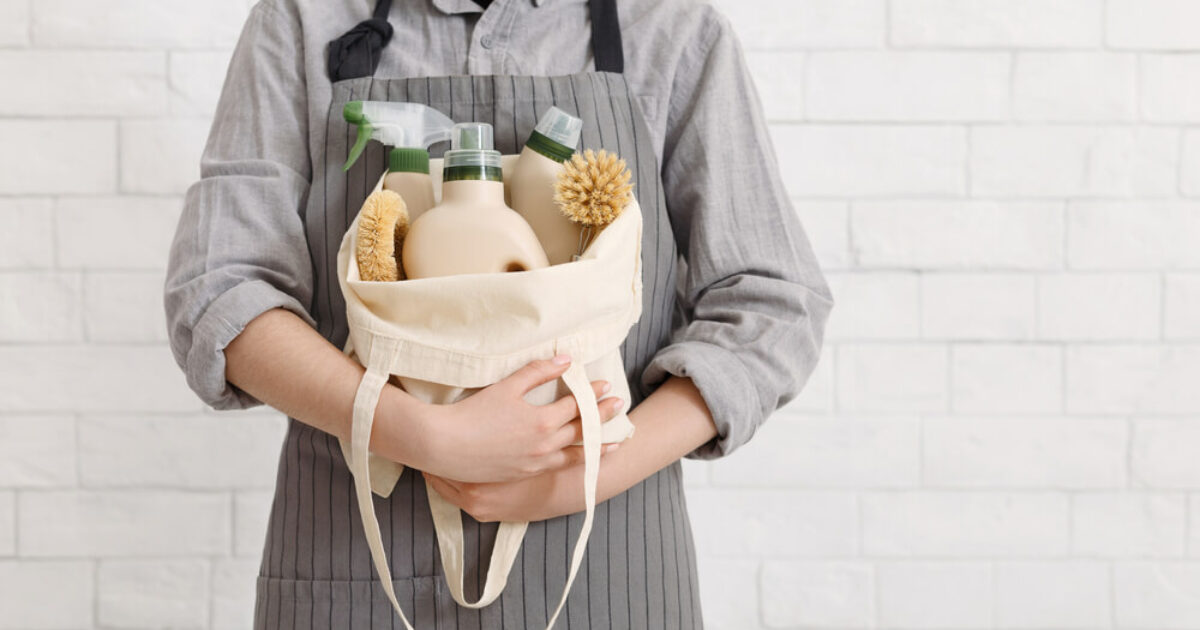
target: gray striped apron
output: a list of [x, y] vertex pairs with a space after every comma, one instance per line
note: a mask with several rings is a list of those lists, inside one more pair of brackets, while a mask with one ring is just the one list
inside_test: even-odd
[[[342, 237], [368, 193], [386, 167], [386, 149], [373, 142], [349, 173], [341, 170], [354, 140], [354, 130], [341, 119], [343, 105], [350, 100], [408, 101], [430, 105], [458, 121], [484, 121], [493, 125], [497, 151], [518, 154], [542, 112], [553, 105], [584, 119], [580, 149], [607, 149], [627, 160], [644, 217], [642, 251], [643, 313], [620, 348], [631, 392], [630, 411], [652, 392], [639, 378], [653, 355], [669, 342], [671, 328], [679, 323], [675, 296], [677, 253], [650, 134], [621, 71], [620, 56], [597, 57], [597, 71], [550, 77], [497, 75], [383, 79], [366, 76], [335, 81], [324, 129], [324, 151], [313, 155], [314, 175], [303, 218], [316, 282], [311, 310], [321, 335], [341, 349], [348, 336], [344, 303], [336, 278], [336, 256]], [[254, 630], [333, 628], [353, 630], [402, 627], [376, 577], [360, 520], [353, 480], [335, 437], [289, 417], [257, 582]], [[680, 462], [675, 462], [596, 508], [595, 522], [584, 560], [556, 628], [702, 628], [694, 546], [683, 492]], [[424, 482], [420, 474], [408, 467], [388, 498], [373, 495], [398, 599], [417, 629], [544, 628], [566, 581], [573, 541], [582, 526], [583, 512], [530, 524], [504, 592], [496, 602], [478, 611], [460, 607], [452, 599], [444, 579]], [[464, 514], [465, 597], [475, 601], [482, 589], [498, 523], [480, 523]], [[596, 21], [604, 30], [615, 28], [615, 3], [592, 1], [612, 14]], [[593, 34], [619, 43], [619, 31]]]

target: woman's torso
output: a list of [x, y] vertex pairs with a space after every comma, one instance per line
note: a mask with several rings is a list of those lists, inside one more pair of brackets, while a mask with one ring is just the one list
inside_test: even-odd
[[[540, 114], [554, 104], [585, 119], [581, 148], [609, 149], [625, 159], [634, 175], [635, 190], [643, 212], [643, 313], [620, 348], [632, 397], [631, 410], [650, 393], [641, 381], [642, 371], [679, 322], [675, 307], [677, 253], [663, 197], [654, 137], [624, 76], [609, 72], [589, 72], [549, 77], [499, 75], [387, 79], [389, 48], [377, 76], [334, 83], [329, 100], [312, 106], [309, 130], [313, 177], [304, 218], [315, 282], [311, 311], [323, 336], [341, 349], [347, 338], [345, 309], [335, 276], [337, 248], [358, 207], [385, 168], [385, 150], [374, 142], [349, 172], [340, 171], [353, 139], [353, 131], [340, 119], [341, 106], [348, 100], [418, 101], [439, 108], [456, 121], [480, 120], [494, 125], [497, 150], [517, 154]], [[352, 478], [335, 437], [289, 418], [258, 582], [255, 628], [392, 627], [395, 615], [377, 580], [359, 519]], [[694, 550], [678, 461], [598, 507], [587, 555], [557, 626], [581, 628], [701, 628]], [[423, 479], [408, 469], [388, 498], [373, 495], [399, 600], [419, 628], [521, 628], [543, 626], [565, 583], [572, 545], [583, 521], [582, 513], [530, 524], [505, 592], [497, 602], [481, 611], [458, 607], [451, 598], [443, 580]], [[464, 516], [467, 598], [478, 597], [497, 524], [481, 524]], [[393, 9], [392, 20], [402, 19], [400, 7]]]

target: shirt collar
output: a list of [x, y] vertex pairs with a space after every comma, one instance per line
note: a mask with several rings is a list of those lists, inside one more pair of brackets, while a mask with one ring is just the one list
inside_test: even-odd
[[[432, 0], [433, 5], [438, 9], [447, 14], [474, 13], [481, 13], [484, 9], [472, 0]], [[547, 0], [530, 0], [535, 7], [541, 7]]]

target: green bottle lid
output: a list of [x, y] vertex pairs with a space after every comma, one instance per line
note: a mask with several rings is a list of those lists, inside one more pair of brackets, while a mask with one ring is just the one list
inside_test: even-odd
[[429, 154], [426, 150], [417, 148], [401, 148], [393, 148], [389, 155], [389, 172], [407, 172], [429, 174]]
[[527, 142], [526, 146], [548, 158], [561, 162], [570, 159], [579, 140], [583, 121], [552, 105], [542, 116]]
[[574, 153], [574, 149], [554, 141], [547, 136], [535, 130], [531, 134], [526, 144], [527, 147], [546, 157], [559, 162], [563, 162], [571, 158]]
[[501, 153], [494, 149], [494, 129], [489, 123], [475, 122], [455, 124], [451, 131], [451, 149], [445, 152], [443, 166], [443, 182], [466, 180], [502, 181], [502, 168]]

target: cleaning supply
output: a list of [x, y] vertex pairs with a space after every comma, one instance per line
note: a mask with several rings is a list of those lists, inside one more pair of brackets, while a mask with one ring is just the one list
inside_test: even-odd
[[[549, 630], [580, 573], [596, 516], [597, 487], [601, 468], [601, 444], [638, 438], [628, 413], [620, 413], [604, 423], [590, 383], [601, 378], [613, 384], [612, 395], [631, 401], [623, 345], [643, 312], [642, 213], [635, 199], [594, 240], [579, 262], [520, 273], [471, 274], [395, 282], [363, 282], [354, 276], [358, 226], [351, 222], [337, 252], [337, 278], [345, 303], [348, 334], [343, 352], [366, 368], [356, 390], [350, 434], [338, 438], [343, 458], [353, 475], [357, 517], [380, 585], [407, 630], [413, 630], [398, 599], [389, 560], [396, 561], [376, 510], [403, 482], [404, 466], [367, 448], [381, 394], [390, 381], [425, 403], [442, 405], [457, 402], [508, 376], [531, 361], [568, 353], [573, 360], [561, 377], [532, 388], [523, 397], [531, 405], [548, 405], [568, 395], [575, 399], [583, 454], [582, 476], [565, 487], [583, 500], [582, 522], [571, 526], [573, 540], [561, 538], [570, 559], [553, 586], [544, 585]], [[519, 580], [520, 549], [529, 523], [518, 521], [498, 522], [492, 544], [465, 545], [463, 513], [427, 483], [423, 484], [444, 576], [427, 585], [467, 609], [494, 608], [509, 579]], [[475, 600], [468, 600], [464, 582], [480, 579]], [[488, 556], [486, 576], [473, 572]], [[437, 215], [437, 207], [413, 225]], [[457, 179], [448, 185], [478, 183]], [[542, 630], [542, 623], [520, 626]]]
[[396, 191], [380, 190], [369, 195], [360, 211], [356, 244], [356, 256], [360, 279], [366, 281], [395, 281], [401, 278], [397, 254], [401, 251], [401, 245], [407, 233], [409, 222], [404, 200]]
[[[433, 185], [429, 173], [429, 146], [449, 139], [454, 122], [440, 111], [419, 103], [375, 101], [350, 101], [343, 108], [343, 119], [357, 127], [357, 139], [342, 170], [347, 171], [359, 158], [369, 141], [374, 139], [393, 147], [389, 155], [389, 171], [384, 180], [384, 188], [400, 197], [404, 223], [394, 223], [395, 214], [382, 214], [367, 222], [368, 226], [379, 231], [373, 240], [366, 240], [367, 246], [374, 247], [373, 256], [366, 258], [377, 263], [373, 271], [381, 274], [378, 280], [406, 278], [405, 271], [400, 263], [404, 234], [411, 222], [434, 205]], [[395, 274], [383, 269], [388, 265], [383, 236], [389, 226], [396, 228], [394, 244], [390, 258], [396, 262]], [[385, 208], [395, 204], [395, 200], [389, 200]]]
[[433, 185], [430, 173], [430, 160], [428, 151], [422, 148], [404, 147], [396, 147], [389, 153], [389, 169], [383, 183], [383, 188], [398, 193], [404, 200], [407, 212], [407, 218], [410, 223], [435, 205]]
[[403, 102], [364, 101], [350, 101], [343, 107], [343, 117], [348, 123], [357, 126], [357, 137], [342, 171], [349, 170], [362, 153], [370, 140], [375, 139], [388, 146], [425, 149], [435, 143], [447, 140], [454, 123], [451, 119], [437, 110], [423, 104]]
[[500, 152], [494, 150], [493, 127], [488, 123], [470, 122], [455, 125], [451, 134], [451, 149], [444, 154], [440, 203], [413, 221], [404, 242], [401, 261], [408, 278], [415, 279], [462, 274], [526, 271], [549, 266], [546, 255], [530, 225], [518, 214], [505, 204]]
[[557, 176], [563, 171], [563, 162], [571, 158], [580, 137], [582, 120], [552, 105], [542, 116], [521, 152], [513, 169], [510, 186], [512, 206], [532, 227], [546, 253], [551, 266], [570, 261], [578, 249], [581, 225], [570, 220], [561, 213], [554, 201], [554, 186]]
[[624, 161], [614, 154], [604, 150], [597, 152], [587, 149], [583, 155], [576, 154], [565, 163], [554, 184], [553, 199], [563, 217], [581, 228], [577, 252], [571, 259], [577, 259], [586, 249], [595, 235], [618, 216], [632, 200], [631, 174]]

